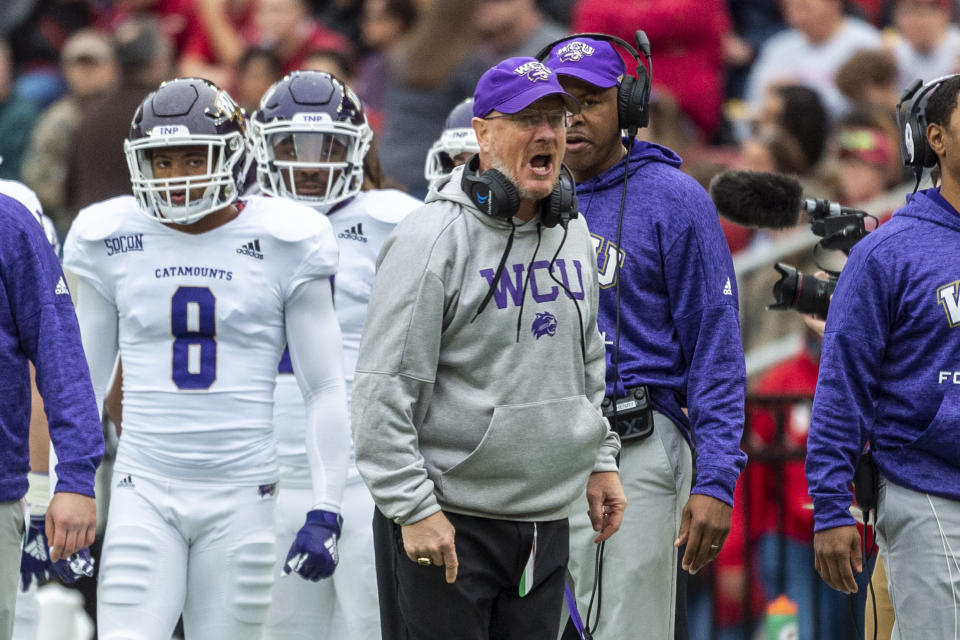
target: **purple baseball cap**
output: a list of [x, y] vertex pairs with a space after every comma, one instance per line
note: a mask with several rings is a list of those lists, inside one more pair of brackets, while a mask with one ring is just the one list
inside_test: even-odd
[[529, 57], [514, 57], [505, 60], [486, 71], [478, 82], [474, 93], [473, 116], [482, 118], [494, 110], [507, 114], [517, 113], [542, 98], [553, 95], [562, 97], [566, 109], [573, 113], [579, 113], [580, 105], [574, 97], [564, 91], [554, 73], [535, 58]]
[[557, 74], [575, 77], [597, 87], [606, 89], [618, 85], [626, 72], [623, 60], [610, 43], [604, 40], [575, 36], [554, 46], [545, 65]]

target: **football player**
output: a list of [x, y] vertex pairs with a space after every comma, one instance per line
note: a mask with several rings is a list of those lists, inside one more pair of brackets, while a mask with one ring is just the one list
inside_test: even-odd
[[[311, 206], [332, 224], [340, 251], [340, 264], [335, 283], [335, 306], [344, 341], [344, 368], [349, 392], [379, 249], [395, 224], [423, 203], [398, 191], [371, 184], [369, 190], [363, 190], [365, 160], [372, 161], [370, 147], [373, 135], [356, 94], [328, 72], [296, 71], [274, 84], [266, 93], [250, 121], [256, 153], [258, 182], [263, 192], [273, 196], [289, 198]], [[380, 639], [380, 630], [372, 535], [373, 500], [351, 461], [344, 501], [343, 537], [339, 548], [341, 569], [328, 582], [316, 585], [286, 580], [277, 581], [266, 637], [272, 640], [314, 638]], [[294, 519], [309, 501], [302, 433], [304, 427], [303, 400], [290, 375], [297, 368], [287, 360], [281, 364], [275, 400], [275, 422], [278, 434], [282, 489], [278, 501], [278, 540], [291, 539], [296, 532]], [[368, 182], [376, 176], [367, 171]], [[286, 560], [280, 554], [278, 565]]]
[[479, 148], [475, 132], [472, 127], [473, 107], [473, 98], [471, 97], [462, 101], [451, 110], [445, 122], [444, 129], [440, 137], [432, 146], [428, 153], [426, 160], [424, 174], [428, 182], [432, 182], [437, 179], [450, 173], [455, 167], [466, 163], [472, 155], [479, 152]]
[[142, 102], [133, 119], [125, 150], [134, 195], [110, 199], [81, 210], [66, 239], [65, 266], [79, 277], [76, 294], [83, 341], [100, 406], [118, 351], [123, 363], [123, 430], [116, 458], [98, 594], [99, 638], [169, 640], [182, 611], [186, 638], [218, 639], [259, 638], [268, 613], [274, 574], [277, 465], [272, 420], [276, 368], [286, 344], [306, 403], [304, 441], [312, 487], [304, 504], [306, 518], [289, 551], [289, 567], [310, 580], [331, 575], [336, 565], [340, 506], [350, 447], [340, 334], [330, 290], [338, 253], [330, 223], [307, 207], [288, 200], [254, 196], [238, 198], [246, 150], [246, 122], [231, 96], [204, 79], [178, 79], [163, 83]]

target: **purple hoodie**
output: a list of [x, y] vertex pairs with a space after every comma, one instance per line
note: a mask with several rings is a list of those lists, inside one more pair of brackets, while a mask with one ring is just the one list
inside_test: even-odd
[[918, 491], [960, 501], [960, 249], [960, 215], [934, 188], [914, 194], [890, 221], [855, 245], [839, 279], [828, 316], [808, 442], [806, 473], [813, 501], [816, 531], [855, 523], [848, 510], [851, 503], [850, 483], [863, 445], [869, 439], [879, 471], [896, 484]]
[[43, 399], [51, 436], [59, 461], [56, 470], [59, 478], [56, 490], [93, 496], [95, 471], [103, 453], [102, 430], [72, 302], [57, 258], [39, 223], [24, 206], [8, 196], [0, 195], [0, 370], [3, 382], [0, 386], [0, 503], [18, 500], [27, 492], [29, 461], [29, 429], [31, 398], [28, 362], [34, 362], [38, 389]]
[[[618, 396], [627, 388], [647, 383], [655, 409], [669, 417], [696, 446], [696, 482], [691, 492], [711, 496], [732, 505], [734, 486], [747, 458], [739, 448], [744, 420], [745, 368], [739, 326], [737, 290], [732, 261], [714, 206], [702, 186], [678, 169], [682, 161], [673, 151], [658, 145], [636, 141], [629, 160], [629, 179], [619, 253], [617, 248], [617, 224], [622, 192], [625, 160], [596, 177], [577, 185], [578, 205], [588, 224], [597, 253], [601, 288], [598, 324], [607, 344], [607, 395], [612, 394], [615, 374], [613, 364], [616, 317], [615, 261], [621, 256], [619, 367]], [[680, 409], [688, 408], [689, 420]]]

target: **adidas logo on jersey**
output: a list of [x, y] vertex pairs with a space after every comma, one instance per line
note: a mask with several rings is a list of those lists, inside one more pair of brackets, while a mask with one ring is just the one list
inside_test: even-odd
[[363, 234], [362, 223], [358, 223], [358, 224], [349, 228], [338, 234], [339, 238], [354, 240], [364, 243], [368, 243], [368, 238]]
[[725, 284], [723, 289], [722, 294], [726, 296], [731, 296], [733, 295], [731, 282], [729, 277], [728, 277]]
[[56, 286], [55, 291], [55, 295], [69, 295], [69, 291], [65, 282], [63, 276], [61, 276]]
[[261, 251], [259, 239], [247, 243], [236, 250], [236, 253], [250, 256], [260, 260], [264, 260], [264, 256]]
[[122, 478], [117, 484], [117, 488], [135, 488], [135, 485], [131, 475], [128, 474]]

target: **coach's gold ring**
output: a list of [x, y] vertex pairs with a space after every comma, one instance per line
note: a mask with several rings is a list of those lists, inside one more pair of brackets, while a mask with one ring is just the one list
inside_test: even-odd
[[431, 566], [432, 562], [430, 558], [428, 557], [421, 556], [416, 559], [416, 562], [421, 566]]

